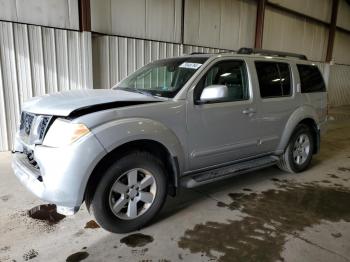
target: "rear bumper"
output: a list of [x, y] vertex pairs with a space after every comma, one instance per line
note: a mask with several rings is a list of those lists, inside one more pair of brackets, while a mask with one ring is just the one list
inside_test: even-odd
[[38, 145], [33, 148], [36, 163], [37, 162], [39, 169], [35, 168], [29, 161], [26, 154], [23, 153], [23, 145], [19, 138], [16, 139], [15, 148], [12, 160], [12, 167], [15, 174], [24, 186], [28, 188], [31, 192], [39, 198], [50, 203], [57, 204], [59, 212], [67, 214], [75, 213], [83, 202], [85, 190], [89, 177], [97, 163], [105, 155], [105, 150], [97, 140], [93, 134], [89, 134], [67, 147], [61, 148], [55, 148]]

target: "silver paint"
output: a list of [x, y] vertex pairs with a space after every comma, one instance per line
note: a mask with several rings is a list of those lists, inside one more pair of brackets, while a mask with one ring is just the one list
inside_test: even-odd
[[[52, 148], [39, 145], [29, 145], [34, 151], [44, 183], [36, 189], [37, 181], [33, 182], [38, 174], [29, 169], [19, 160], [21, 153], [14, 154], [14, 169], [16, 174], [31, 191], [44, 200], [72, 209], [80, 206], [83, 200], [85, 188], [90, 175], [99, 161], [111, 151], [126, 143], [142, 140], [152, 141], [163, 145], [173, 157], [177, 157], [181, 175], [226, 163], [269, 154], [278, 155], [283, 152], [296, 125], [305, 118], [311, 118], [317, 125], [318, 129], [322, 129], [326, 120], [327, 93], [300, 94], [297, 90], [297, 86], [300, 82], [295, 63], [309, 63], [309, 62], [283, 58], [275, 60], [288, 62], [291, 66], [293, 91], [291, 97], [261, 99], [254, 64], [255, 60], [272, 60], [265, 57], [228, 54], [220, 54], [211, 56], [193, 76], [173, 99], [161, 99], [134, 93], [112, 90], [96, 90], [76, 91], [37, 98], [26, 104], [24, 108], [30, 112], [66, 116], [75, 110], [83, 107], [116, 101], [152, 101], [156, 102], [103, 110], [87, 114], [73, 119], [72, 123], [84, 123], [92, 132], [66, 148]], [[244, 60], [247, 68], [249, 84], [249, 100], [197, 105], [193, 99], [193, 91], [196, 84], [209, 68], [218, 61], [232, 59]], [[17, 136], [15, 149], [21, 152], [22, 141]]]

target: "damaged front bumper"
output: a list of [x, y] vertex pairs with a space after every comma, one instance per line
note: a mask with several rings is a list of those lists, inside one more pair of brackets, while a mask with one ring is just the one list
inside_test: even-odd
[[[39, 198], [47, 202], [57, 205], [57, 212], [66, 215], [72, 215], [78, 211], [84, 199], [85, 190], [89, 177], [97, 163], [105, 155], [105, 150], [93, 134], [89, 134], [69, 146], [61, 148], [56, 148], [38, 145], [29, 148], [17, 135], [13, 152], [12, 165], [15, 174], [19, 179], [23, 185], [27, 187], [31, 192]], [[28, 156], [27, 151], [31, 151], [35, 160], [35, 165]]]

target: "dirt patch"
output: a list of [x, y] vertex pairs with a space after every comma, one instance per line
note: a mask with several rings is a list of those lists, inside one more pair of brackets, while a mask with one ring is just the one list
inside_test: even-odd
[[333, 174], [328, 174], [329, 177], [337, 179], [339, 178], [337, 175]]
[[344, 167], [339, 167], [338, 170], [344, 172], [348, 171], [349, 172], [350, 172], [350, 168]]
[[228, 194], [232, 200], [237, 200], [241, 198], [246, 194], [243, 193], [230, 193]]
[[66, 262], [76, 262], [81, 261], [85, 259], [89, 256], [89, 253], [87, 252], [76, 252], [78, 253], [71, 254], [71, 255], [67, 257]]
[[54, 225], [61, 221], [61, 220], [65, 218], [65, 216], [61, 214], [57, 213], [57, 210], [56, 205], [52, 204], [48, 204], [46, 205], [40, 205], [33, 208], [28, 211], [28, 216], [36, 220], [46, 221], [45, 222], [50, 225]]
[[127, 236], [121, 239], [120, 242], [125, 244], [130, 247], [142, 247], [152, 242], [153, 242], [154, 238], [151, 236], [139, 233], [135, 233]]
[[23, 255], [23, 259], [26, 261], [30, 260], [38, 256], [38, 252], [36, 250], [32, 249], [31, 249]]
[[2, 195], [4, 196], [0, 196], [0, 199], [5, 202], [9, 200], [11, 197], [11, 195]]
[[219, 201], [217, 203], [218, 208], [219, 207], [224, 207], [229, 206], [223, 202]]
[[283, 260], [281, 254], [288, 235], [296, 235], [306, 227], [321, 223], [321, 219], [336, 222], [342, 219], [346, 221], [350, 222], [350, 210], [348, 206], [350, 202], [350, 192], [347, 188], [321, 186], [317, 184], [307, 184], [302, 185], [289, 183], [282, 189], [272, 189], [258, 194], [248, 194], [244, 195], [239, 198], [234, 198], [232, 203], [224, 206], [232, 210], [239, 210], [245, 215], [241, 221], [234, 221], [231, 220], [226, 223], [221, 223], [212, 221], [197, 225], [192, 229], [188, 229], [178, 243], [179, 247], [190, 250], [193, 253], [203, 253], [211, 258], [215, 258], [219, 261], [270, 261]]
[[[0, 250], [1, 251], [6, 251], [10, 250], [11, 247], [9, 246], [3, 246], [5, 247], [1, 247]], [[1, 260], [0, 259], [0, 261], [1, 261]]]
[[97, 221], [91, 220], [88, 222], [87, 222], [84, 228], [87, 229], [93, 229], [100, 228], [100, 226], [95, 222]]
[[339, 233], [334, 233], [330, 234], [335, 238], [338, 238], [342, 237], [342, 234], [338, 232]]

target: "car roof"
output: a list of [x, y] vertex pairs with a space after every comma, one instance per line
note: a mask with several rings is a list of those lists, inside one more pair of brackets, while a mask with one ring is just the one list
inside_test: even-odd
[[235, 52], [222, 52], [218, 53], [200, 53], [186, 54], [181, 57], [189, 57], [187, 58], [194, 57], [213, 58], [213, 59], [221, 57], [228, 57], [244, 59], [245, 58], [252, 58], [257, 60], [261, 59], [269, 61], [275, 61], [294, 62], [300, 64], [310, 64], [314, 65], [314, 61], [309, 60], [305, 60], [293, 57], [288, 57], [274, 56], [255, 54], [239, 54]]

